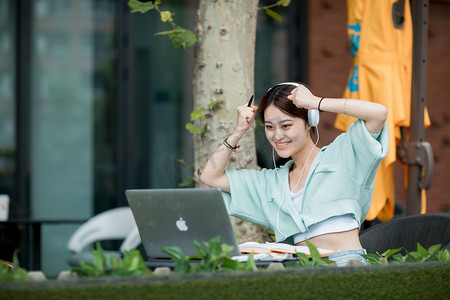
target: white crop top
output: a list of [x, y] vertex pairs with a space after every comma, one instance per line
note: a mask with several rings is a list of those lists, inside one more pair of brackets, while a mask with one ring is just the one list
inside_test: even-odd
[[[354, 229], [355, 228], [359, 228], [359, 224], [355, 218], [349, 214], [344, 215], [335, 216], [328, 219], [319, 223], [310, 226], [306, 232], [300, 233], [293, 236], [295, 244], [319, 235], [330, 233], [342, 232]], [[304, 191], [303, 187], [300, 191], [295, 194], [291, 193], [291, 197], [294, 206], [299, 213], [301, 213], [302, 203], [303, 205], [303, 197]]]

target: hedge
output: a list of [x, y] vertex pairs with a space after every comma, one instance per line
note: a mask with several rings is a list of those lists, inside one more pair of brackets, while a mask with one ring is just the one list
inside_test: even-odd
[[450, 262], [431, 262], [429, 263], [418, 263], [334, 268], [294, 269], [271, 271], [219, 273], [184, 275], [156, 276], [86, 279], [56, 280], [4, 283], [0, 283], [0, 299], [136, 299], [258, 299], [420, 299], [449, 299]]

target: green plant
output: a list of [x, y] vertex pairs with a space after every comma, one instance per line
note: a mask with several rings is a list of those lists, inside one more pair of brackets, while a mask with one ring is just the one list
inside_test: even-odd
[[319, 252], [315, 246], [307, 240], [306, 239], [306, 243], [310, 251], [311, 257], [308, 257], [306, 254], [302, 253], [297, 253], [299, 260], [298, 264], [302, 267], [318, 267], [331, 266], [335, 266], [335, 263], [327, 258], [323, 257], [320, 256]]
[[150, 269], [145, 266], [141, 253], [137, 250], [125, 251], [123, 254], [123, 259], [116, 256], [110, 256], [106, 257], [104, 252], [99, 242], [96, 242], [96, 249], [91, 250], [94, 256], [94, 260], [93, 264], [88, 263], [83, 261], [80, 263], [80, 267], [74, 267], [71, 271], [76, 273], [81, 277], [86, 277], [91, 278], [107, 276], [111, 277], [134, 276], [151, 275], [152, 273]]
[[28, 275], [27, 271], [19, 266], [18, 254], [19, 250], [15, 250], [13, 256], [13, 261], [12, 263], [8, 263], [3, 261], [0, 261], [0, 282], [17, 281], [28, 281], [32, 278]]
[[[175, 48], [182, 48], [195, 60], [194, 56], [192, 54], [187, 48], [196, 43], [197, 37], [195, 33], [191, 31], [181, 27], [175, 23], [173, 19], [174, 13], [168, 10], [161, 10], [162, 0], [142, 2], [138, 0], [129, 0], [128, 5], [131, 9], [131, 13], [136, 12], [145, 13], [151, 10], [155, 10], [160, 14], [160, 18], [163, 23], [167, 22], [171, 24], [172, 30], [165, 31], [154, 34], [157, 35], [161, 35], [169, 37], [172, 43]], [[279, 21], [281, 20], [281, 16], [270, 8], [278, 6], [286, 7], [290, 5], [290, 0], [280, 0], [273, 4], [258, 8], [258, 10], [264, 10], [267, 15]]]
[[325, 267], [336, 266], [336, 264], [332, 261], [327, 258], [320, 256], [319, 252], [316, 247], [307, 240], [306, 239], [306, 243], [310, 251], [310, 257], [304, 253], [297, 253], [298, 261], [294, 262], [286, 263], [286, 268], [310, 268]]
[[279, 21], [281, 21], [281, 16], [270, 8], [280, 6], [286, 7], [290, 5], [290, 0], [280, 0], [275, 3], [267, 6], [261, 7], [260, 6], [259, 10], [264, 10], [266, 14], [267, 15]]
[[211, 118], [213, 111], [221, 105], [225, 101], [220, 99], [211, 101], [206, 108], [199, 106], [198, 108], [191, 112], [190, 118], [191, 122], [198, 122], [200, 126], [195, 126], [194, 124], [189, 122], [186, 124], [186, 128], [190, 133], [197, 134], [206, 134], [208, 127], [208, 123], [202, 120]]
[[397, 253], [403, 248], [388, 250], [381, 254], [377, 252], [376, 254], [369, 254], [363, 255], [368, 261], [371, 264], [378, 264], [401, 263], [406, 263], [411, 262], [416, 263], [421, 262], [444, 261], [450, 261], [450, 253], [447, 249], [441, 250], [441, 245], [439, 244], [431, 246], [428, 250], [426, 249], [417, 242], [417, 251], [411, 252], [406, 251], [406, 255], [403, 257], [401, 253]]
[[[231, 258], [231, 252], [234, 247], [220, 242], [220, 236], [218, 236], [205, 243], [205, 247], [196, 241], [193, 242], [199, 253], [192, 256], [188, 256], [184, 255], [181, 249], [177, 247], [166, 247], [162, 248], [162, 251], [168, 254], [176, 263], [174, 270], [175, 273], [180, 274], [192, 273], [213, 272], [238, 271], [252, 271], [256, 269], [256, 267], [253, 259], [253, 255], [250, 255], [247, 262], [238, 262], [232, 259]], [[199, 259], [198, 263], [189, 262], [194, 259]]]
[[142, 2], [138, 0], [129, 0], [128, 5], [131, 9], [131, 12], [136, 12], [145, 13], [150, 10], [154, 10], [158, 12], [163, 23], [167, 22], [171, 24], [172, 30], [165, 31], [154, 34], [168, 36], [171, 40], [172, 43], [175, 48], [183, 48], [191, 57], [195, 61], [194, 57], [188, 48], [197, 42], [197, 37], [192, 31], [185, 29], [176, 24], [173, 20], [174, 13], [168, 10], [161, 10], [160, 7], [163, 1], [159, 0], [146, 2]]

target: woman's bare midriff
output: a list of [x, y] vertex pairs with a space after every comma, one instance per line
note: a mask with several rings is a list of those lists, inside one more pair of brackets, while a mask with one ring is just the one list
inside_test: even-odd
[[[309, 240], [316, 248], [320, 248], [325, 249], [337, 251], [344, 250], [363, 249], [360, 243], [359, 238], [359, 230], [360, 229], [356, 228], [351, 230], [343, 232], [325, 234], [313, 237]], [[295, 244], [298, 245], [306, 246], [306, 242], [304, 241]]]

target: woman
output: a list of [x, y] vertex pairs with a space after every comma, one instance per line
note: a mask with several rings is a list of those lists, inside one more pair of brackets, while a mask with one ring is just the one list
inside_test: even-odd
[[[252, 170], [225, 170], [230, 154], [238, 148], [238, 142], [254, 121], [257, 107], [244, 105], [237, 108], [237, 125], [235, 130], [223, 143], [210, 158], [203, 170], [201, 180], [205, 185], [222, 189], [225, 203], [230, 214], [240, 218], [273, 229], [277, 242], [282, 241], [304, 246], [306, 238], [317, 247], [337, 251], [329, 258], [344, 266], [350, 258], [365, 261], [360, 255], [366, 253], [359, 241], [359, 228], [369, 210], [374, 186], [374, 178], [380, 162], [386, 156], [388, 147], [388, 132], [386, 123], [387, 111], [383, 105], [360, 100], [321, 98], [314, 95], [303, 85], [291, 82], [277, 84], [268, 90], [261, 100], [259, 111], [261, 120], [264, 124], [267, 139], [280, 157], [292, 159], [283, 166], [274, 169]], [[317, 147], [319, 137], [317, 128], [319, 111], [324, 111], [349, 115], [358, 119], [349, 128], [347, 132], [340, 135], [330, 144], [322, 148]], [[317, 139], [313, 142], [312, 131], [316, 131]]]

